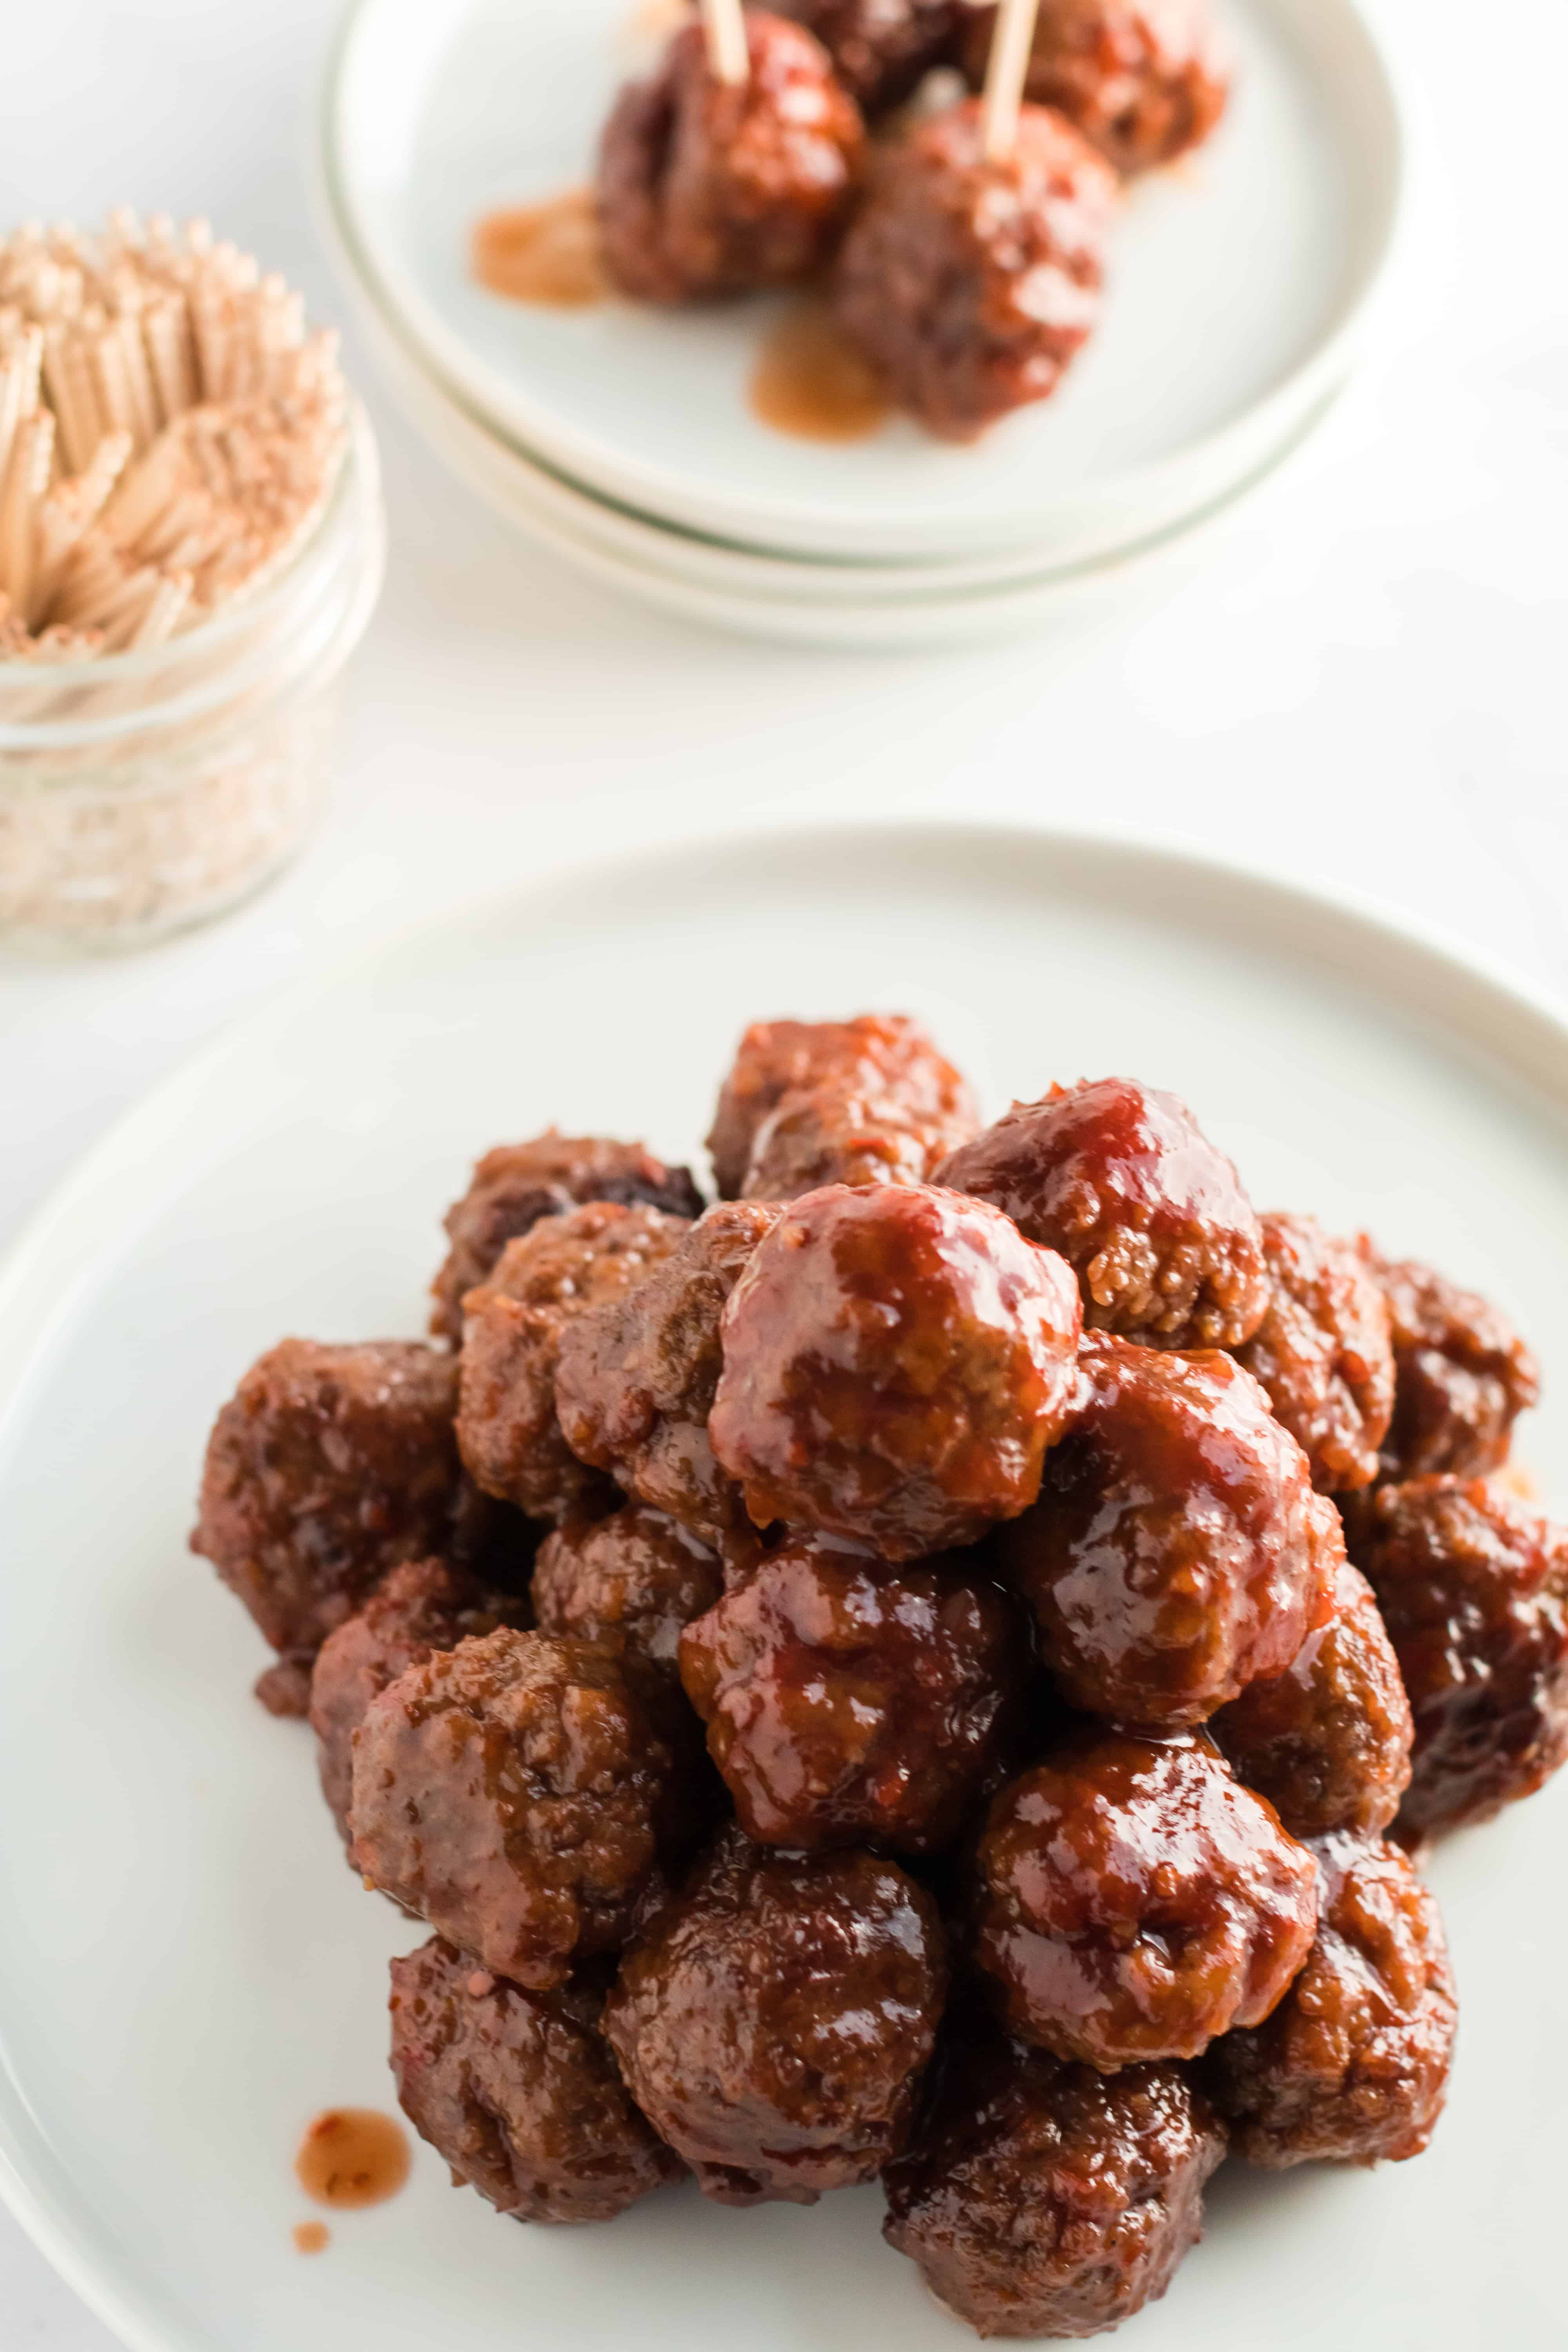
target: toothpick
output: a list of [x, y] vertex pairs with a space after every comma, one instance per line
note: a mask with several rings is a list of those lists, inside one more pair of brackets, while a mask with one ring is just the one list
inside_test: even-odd
[[986, 162], [1002, 163], [1010, 157], [1016, 143], [1022, 95], [1029, 61], [1039, 0], [1001, 0], [990, 46], [983, 100], [983, 152]]
[[700, 0], [710, 68], [716, 79], [733, 86], [743, 86], [750, 78], [749, 47], [742, 0]]

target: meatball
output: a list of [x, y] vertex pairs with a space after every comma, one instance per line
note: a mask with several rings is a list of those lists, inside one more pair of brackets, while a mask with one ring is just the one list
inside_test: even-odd
[[835, 311], [843, 331], [883, 376], [895, 401], [933, 434], [956, 442], [972, 441], [1003, 414], [1051, 394], [1097, 320], [1116, 184], [1105, 163], [1061, 116], [1043, 108], [1024, 106], [1011, 152], [1000, 160], [985, 156], [981, 105], [970, 100], [918, 123], [880, 158], [866, 199], [843, 245], [835, 282]]
[[1263, 1253], [1270, 1282], [1268, 1305], [1256, 1334], [1237, 1350], [1238, 1359], [1267, 1390], [1276, 1416], [1299, 1442], [1310, 1460], [1314, 1486], [1322, 1492], [1363, 1488], [1378, 1475], [1379, 1454], [1394, 1410], [1394, 1371], [1387, 1304], [1354, 1244], [1328, 1235], [1311, 1218], [1274, 1213], [1261, 1219]]
[[1001, 1534], [1002, 1562], [1037, 1615], [1046, 1659], [1071, 1703], [1088, 1712], [1150, 1725], [1200, 1722], [1259, 1675], [1280, 1672], [1331, 1614], [1342, 1539], [1333, 1505], [1313, 1494], [1301, 1449], [1270, 1415], [1265, 1391], [1231, 1357], [1215, 1351], [1180, 1356], [1105, 1338], [1084, 1345], [1082, 1405], [1068, 1434], [1047, 1457], [1038, 1503]]
[[1511, 1501], [1489, 1482], [1435, 1476], [1376, 1490], [1370, 1500], [1367, 1534], [1353, 1546], [1388, 1628], [1415, 1720], [1414, 1773], [1399, 1813], [1400, 1829], [1422, 1836], [1491, 1817], [1509, 1802], [1533, 1793], [1568, 1758], [1568, 1532]]
[[605, 2009], [605, 2031], [633, 2096], [661, 2135], [691, 2166], [705, 2194], [742, 2205], [770, 2199], [812, 2204], [823, 2190], [872, 2179], [906, 2142], [946, 1990], [942, 1932], [932, 1899], [895, 1864], [860, 1851], [806, 1856], [762, 1850], [727, 1830], [684, 1895], [658, 1911], [625, 1954]]
[[575, 1959], [616, 1948], [630, 1931], [637, 1901], [658, 1864], [687, 1832], [689, 1759], [666, 1684], [634, 1659], [592, 1643], [502, 1628], [411, 1667], [371, 1702], [353, 1741], [353, 1858], [363, 1875], [488, 1968], [536, 1989], [563, 1983]]
[[276, 1650], [305, 1662], [390, 1569], [442, 1549], [458, 1499], [459, 1471], [455, 1436], [456, 1375], [450, 1360], [418, 1342], [387, 1341], [333, 1346], [290, 1338], [253, 1364], [218, 1416], [208, 1443], [193, 1549], [209, 1559]]
[[1008, 1598], [963, 1556], [948, 1556], [894, 1569], [805, 1537], [785, 1543], [684, 1633], [679, 1669], [688, 1696], [708, 1727], [708, 1748], [731, 1793], [742, 1825], [754, 1840], [804, 1849], [868, 1842], [919, 1853], [946, 1844], [999, 1748], [1006, 1703], [1018, 1693], [1029, 1647], [1018, 1639]]
[[918, 1023], [902, 1015], [863, 1015], [847, 1022], [759, 1022], [747, 1029], [722, 1089], [708, 1143], [721, 1195], [785, 1200], [830, 1181], [923, 1181], [938, 1160], [973, 1133], [978, 1120], [968, 1083]]
[[1284, 1673], [1253, 1681], [1240, 1696], [1213, 1717], [1209, 1728], [1240, 1780], [1270, 1801], [1291, 1834], [1307, 1839], [1339, 1830], [1379, 1832], [1394, 1820], [1411, 1775], [1413, 1720], [1396, 1658], [1371, 1589], [1356, 1568], [1342, 1560], [1337, 1571], [1334, 1613], [1326, 1625], [1312, 1632]]
[[538, 1623], [544, 1632], [628, 1649], [648, 1663], [674, 1671], [682, 1629], [713, 1605], [724, 1588], [721, 1568], [716, 1555], [667, 1515], [630, 1503], [601, 1521], [572, 1523], [550, 1536], [541, 1548], [533, 1572], [532, 1599]]
[[1234, 2148], [1252, 2164], [1277, 2169], [1309, 2160], [1405, 2160], [1426, 2148], [1443, 2106], [1457, 2023], [1456, 1997], [1437, 1903], [1399, 1847], [1340, 1832], [1314, 1845], [1321, 1879], [1320, 1927], [1305, 1966], [1283, 2001], [1261, 2027], [1232, 2032], [1212, 2048], [1204, 2063], [1205, 2084], [1230, 2124]]
[[1026, 1241], [1005, 1217], [984, 1204], [926, 1187], [830, 1187], [797, 1200], [756, 1249], [731, 1296], [722, 1318], [723, 1367], [709, 1425], [719, 1463], [743, 1484], [747, 1511], [759, 1527], [776, 1519], [845, 1538], [897, 1561], [970, 1542], [1035, 1499], [1045, 1454], [1072, 1407], [1079, 1316], [1075, 1285], [1062, 1260]]
[[1023, 2040], [1107, 2071], [1148, 2059], [1193, 2057], [1235, 2024], [1257, 2024], [1269, 2015], [1301, 1966], [1312, 1939], [1318, 1903], [1312, 1856], [1283, 1830], [1270, 1804], [1237, 1782], [1205, 1735], [1149, 1736], [1086, 1727], [994, 1799], [978, 1850], [974, 1954], [1007, 2027]]
[[433, 1556], [398, 1567], [374, 1590], [358, 1613], [331, 1633], [316, 1658], [310, 1686], [309, 1717], [318, 1742], [318, 1760], [322, 1793], [346, 1843], [351, 1837], [348, 1822], [352, 1791], [353, 1736], [372, 1699], [410, 1667], [468, 1637], [527, 1622], [527, 1604], [518, 1597], [485, 1591], [466, 1570]]
[[525, 1235], [508, 1244], [489, 1281], [466, 1296], [458, 1388], [458, 1440], [465, 1464], [479, 1488], [531, 1514], [556, 1521], [612, 1507], [616, 1497], [609, 1480], [574, 1455], [557, 1421], [554, 1395], [555, 1370], [563, 1336], [575, 1317], [631, 1290], [669, 1255], [689, 1228], [685, 1221], [647, 1206], [592, 1203], [542, 1219]]
[[898, 105], [912, 92], [930, 68], [947, 60], [954, 49], [962, 10], [961, 0], [778, 0], [776, 13], [805, 26], [826, 48], [838, 79], [868, 118]]
[[1110, 2328], [1163, 2294], [1181, 2260], [1201, 2236], [1203, 2189], [1226, 2152], [1225, 2130], [1182, 2070], [1168, 2064], [1134, 2064], [1110, 2076], [967, 2025], [949, 2037], [939, 2057], [940, 2086], [913, 2147], [886, 2172], [888, 2242], [917, 2263], [931, 2292], [984, 2336], [1079, 2338]]
[[1383, 1448], [1380, 1475], [1394, 1483], [1437, 1474], [1476, 1478], [1500, 1467], [1508, 1458], [1514, 1419], [1539, 1400], [1540, 1376], [1535, 1357], [1504, 1318], [1485, 1300], [1417, 1262], [1388, 1262], [1364, 1235], [1359, 1246], [1389, 1307], [1395, 1371], [1394, 1419]]
[[1269, 1305], [1270, 1283], [1259, 1223], [1231, 1162], [1207, 1141], [1180, 1098], [1123, 1078], [1110, 1078], [1052, 1089], [1040, 1102], [1016, 1105], [994, 1126], [942, 1164], [935, 1181], [991, 1202], [1009, 1214], [1030, 1239], [1061, 1252], [1079, 1273], [1087, 1326], [1159, 1348], [1238, 1347], [1256, 1332]]
[[748, 1202], [721, 1203], [705, 1214], [664, 1261], [630, 1292], [579, 1317], [562, 1339], [555, 1379], [556, 1409], [566, 1441], [580, 1459], [612, 1473], [639, 1500], [677, 1519], [704, 1543], [727, 1553], [752, 1535], [740, 1486], [719, 1466], [709, 1441], [708, 1423], [721, 1370], [721, 1321], [726, 1301], [758, 1244], [778, 1220], [779, 1208]]
[[529, 1990], [498, 1979], [438, 1937], [391, 1964], [392, 2064], [400, 2104], [420, 2134], [443, 2157], [458, 2183], [466, 2182], [501, 2211], [526, 2222], [606, 2221], [684, 2168], [632, 2104], [599, 2030], [604, 1993], [582, 1983], [550, 1991]]
[[647, 302], [675, 303], [794, 282], [819, 268], [837, 244], [860, 180], [865, 138], [858, 109], [835, 78], [827, 52], [803, 26], [750, 9], [745, 17], [751, 70], [744, 83], [721, 82], [710, 69], [704, 31], [693, 25], [677, 33], [652, 79], [626, 85], [605, 127], [598, 157], [597, 202], [603, 257], [612, 279], [625, 293]]
[[[1208, 0], [1041, 0], [1024, 90], [1028, 100], [1058, 110], [1124, 175], [1167, 163], [1206, 139], [1227, 102], [1230, 66], [1228, 53]], [[966, 73], [977, 88], [984, 79], [997, 11], [990, 7], [970, 16], [963, 52]]]
[[530, 1231], [540, 1219], [591, 1202], [639, 1202], [687, 1219], [700, 1216], [705, 1203], [687, 1167], [665, 1165], [642, 1145], [595, 1138], [565, 1137], [552, 1129], [531, 1140], [489, 1150], [476, 1163], [468, 1191], [447, 1212], [444, 1223], [451, 1248], [431, 1287], [436, 1301], [431, 1329], [457, 1343], [461, 1338], [463, 1297], [489, 1276], [508, 1243]]

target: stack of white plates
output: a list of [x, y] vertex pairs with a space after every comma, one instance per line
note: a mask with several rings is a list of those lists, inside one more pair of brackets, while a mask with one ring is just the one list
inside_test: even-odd
[[675, 314], [616, 301], [570, 312], [506, 302], [472, 282], [467, 257], [474, 221], [500, 205], [543, 199], [585, 180], [616, 83], [647, 61], [637, 0], [355, 0], [330, 64], [321, 118], [322, 184], [329, 226], [371, 339], [414, 416], [447, 458], [532, 540], [625, 593], [689, 616], [766, 635], [844, 643], [930, 643], [1040, 623], [1068, 601], [1120, 583], [1189, 539], [1280, 465], [1332, 403], [1357, 359], [1392, 248], [1403, 169], [1399, 111], [1386, 64], [1355, 0], [1222, 0], [1238, 59], [1233, 103], [1209, 145], [1181, 165], [1132, 184], [1116, 233], [1100, 327], [1053, 401], [1007, 418], [974, 446], [947, 447], [900, 418], [863, 441], [833, 445], [783, 436], [752, 414], [747, 384], [773, 307], [765, 299]]

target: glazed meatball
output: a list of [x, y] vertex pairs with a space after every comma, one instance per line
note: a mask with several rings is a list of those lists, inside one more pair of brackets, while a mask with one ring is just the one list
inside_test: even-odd
[[864, 1015], [847, 1022], [753, 1024], [745, 1033], [724, 1084], [708, 1143], [721, 1195], [786, 1200], [828, 1182], [924, 1181], [938, 1160], [975, 1132], [977, 1116], [968, 1081], [942, 1054], [921, 1024], [902, 1015]]
[[467, 1469], [482, 1490], [538, 1517], [556, 1521], [612, 1507], [616, 1496], [609, 1481], [572, 1454], [555, 1411], [554, 1380], [563, 1336], [573, 1321], [592, 1307], [626, 1295], [668, 1256], [689, 1228], [685, 1221], [647, 1206], [593, 1203], [540, 1220], [527, 1234], [508, 1244], [489, 1281], [466, 1296], [458, 1388], [458, 1440]]
[[607, 2221], [683, 2169], [630, 2100], [599, 2030], [604, 1993], [582, 1983], [550, 1991], [529, 1990], [498, 1979], [438, 1937], [391, 1964], [392, 2066], [401, 2105], [420, 2134], [444, 2158], [457, 2183], [467, 2182], [500, 2211], [524, 2221], [569, 2223]]
[[1205, 2100], [1175, 2065], [1140, 2063], [1110, 2075], [970, 2027], [950, 2034], [939, 2057], [940, 2086], [912, 2148], [886, 2172], [888, 2242], [917, 2263], [931, 2292], [984, 2336], [1079, 2338], [1112, 2327], [1163, 2294], [1180, 2262], [1202, 2234], [1202, 2190], [1225, 2154], [1225, 2134]]
[[[1220, 118], [1228, 97], [1229, 58], [1208, 0], [1040, 0], [1025, 87], [1026, 99], [1058, 110], [1124, 175], [1167, 163], [1205, 139]], [[984, 81], [996, 12], [990, 7], [970, 16], [963, 50], [965, 68], [975, 88]]]
[[1395, 1368], [1394, 1419], [1383, 1449], [1380, 1476], [1394, 1483], [1441, 1473], [1472, 1478], [1489, 1474], [1507, 1461], [1515, 1417], [1538, 1401], [1541, 1381], [1535, 1357], [1501, 1315], [1479, 1295], [1462, 1290], [1432, 1269], [1414, 1261], [1390, 1262], [1363, 1235], [1360, 1249], [1389, 1307]]
[[353, 1736], [372, 1700], [409, 1668], [473, 1635], [527, 1622], [527, 1604], [518, 1597], [486, 1591], [465, 1570], [434, 1556], [396, 1569], [375, 1589], [359, 1612], [328, 1637], [316, 1659], [310, 1682], [309, 1717], [318, 1742], [318, 1763], [323, 1796], [346, 1843], [350, 1840], [349, 1814], [352, 1791]]
[[805, 1857], [756, 1848], [733, 1829], [726, 1832], [685, 1895], [659, 1911], [626, 1952], [605, 2010], [605, 2030], [633, 2096], [664, 2138], [690, 2164], [705, 2194], [740, 2205], [771, 2199], [812, 2204], [822, 2191], [873, 2178], [903, 2147], [913, 2118], [920, 2079], [931, 2052], [945, 1990], [944, 1939], [932, 1899], [895, 1864], [859, 1851]]
[[1007, 2027], [1024, 2040], [1107, 2072], [1142, 2060], [1193, 2057], [1236, 2024], [1257, 2024], [1269, 2015], [1303, 1963], [1315, 1929], [1317, 1877], [1311, 1855], [1283, 1830], [1270, 1804], [1237, 1783], [1204, 1734], [1147, 1736], [1086, 1727], [994, 1799], [980, 1843], [974, 1955]]
[[1312, 1493], [1305, 1455], [1270, 1414], [1265, 1391], [1230, 1356], [1215, 1351], [1183, 1356], [1104, 1338], [1084, 1345], [1080, 1408], [1067, 1436], [1047, 1455], [1037, 1505], [1001, 1533], [1000, 1552], [1006, 1570], [1037, 1614], [1046, 1659], [1071, 1703], [1088, 1712], [1152, 1726], [1199, 1722], [1235, 1697], [1255, 1676], [1280, 1672], [1331, 1612], [1342, 1539], [1333, 1505]]
[[674, 1671], [682, 1628], [712, 1606], [723, 1591], [722, 1570], [717, 1556], [667, 1515], [630, 1503], [600, 1521], [572, 1523], [551, 1535], [541, 1548], [533, 1573], [532, 1596], [538, 1624], [545, 1632], [628, 1649], [650, 1664]]
[[1399, 1847], [1341, 1833], [1315, 1843], [1321, 1880], [1320, 1927], [1305, 1966], [1283, 2001], [1261, 2027], [1232, 2032], [1212, 2048], [1203, 2066], [1206, 2087], [1231, 2126], [1234, 2148], [1252, 2164], [1277, 2169], [1311, 2159], [1371, 2163], [1409, 2158], [1426, 2148], [1443, 2106], [1457, 2021], [1456, 1996], [1437, 1903]]
[[746, 11], [750, 77], [742, 84], [721, 82], [710, 68], [704, 31], [693, 25], [676, 34], [656, 75], [625, 87], [605, 125], [598, 157], [597, 204], [604, 262], [620, 290], [640, 300], [668, 304], [786, 284], [810, 275], [830, 257], [842, 233], [860, 178], [865, 142], [859, 110], [835, 78], [827, 53], [804, 27], [759, 11]]
[[1269, 1305], [1270, 1283], [1259, 1224], [1232, 1163], [1207, 1141], [1180, 1098], [1123, 1078], [1110, 1078], [1052, 1091], [1037, 1104], [1016, 1104], [994, 1127], [943, 1162], [935, 1181], [991, 1202], [1009, 1214], [1030, 1239], [1058, 1251], [1078, 1271], [1087, 1325], [1157, 1348], [1238, 1347], [1256, 1332]]
[[709, 1750], [730, 1789], [742, 1826], [757, 1841], [805, 1849], [868, 1842], [918, 1853], [946, 1844], [999, 1748], [1007, 1701], [1017, 1694], [1028, 1656], [1005, 1595], [962, 1554], [894, 1569], [805, 1537], [779, 1548], [680, 1637], [680, 1672], [688, 1696], [708, 1727]]
[[564, 1982], [575, 1959], [616, 1948], [630, 1930], [637, 1900], [659, 1863], [688, 1832], [690, 1763], [665, 1682], [633, 1658], [595, 1644], [504, 1629], [412, 1666], [371, 1702], [353, 1740], [353, 1858], [365, 1877], [491, 1969], [536, 1989]]
[[276, 1649], [305, 1662], [391, 1568], [443, 1549], [458, 1497], [459, 1473], [455, 1434], [456, 1374], [450, 1360], [418, 1342], [387, 1341], [337, 1346], [287, 1339], [255, 1362], [219, 1414], [209, 1440], [192, 1549], [209, 1559]]
[[1388, 1628], [1415, 1725], [1413, 1776], [1399, 1811], [1400, 1828], [1420, 1836], [1489, 1819], [1509, 1802], [1533, 1793], [1568, 1758], [1568, 1532], [1510, 1500], [1490, 1482], [1434, 1476], [1376, 1490], [1370, 1500], [1367, 1534], [1353, 1547]]
[[1264, 1256], [1270, 1285], [1268, 1305], [1255, 1335], [1237, 1350], [1238, 1359], [1267, 1390], [1276, 1416], [1303, 1447], [1318, 1490], [1333, 1493], [1364, 1487], [1378, 1475], [1379, 1454], [1394, 1410], [1394, 1371], [1387, 1304], [1354, 1244], [1331, 1237], [1310, 1217], [1274, 1213], [1260, 1220]]
[[1097, 320], [1116, 183], [1105, 163], [1061, 116], [1043, 108], [1024, 106], [1011, 152], [1001, 160], [985, 156], [981, 105], [974, 100], [920, 121], [883, 155], [840, 255], [833, 299], [839, 326], [882, 376], [896, 402], [934, 435], [957, 442], [972, 441], [1001, 415], [1051, 394]]
[[719, 1466], [709, 1441], [708, 1423], [721, 1370], [721, 1322], [725, 1304], [757, 1244], [778, 1220], [779, 1207], [739, 1201], [722, 1203], [707, 1213], [658, 1266], [629, 1293], [584, 1314], [563, 1333], [556, 1371], [555, 1394], [561, 1427], [571, 1448], [582, 1460], [612, 1474], [638, 1499], [677, 1519], [703, 1543], [728, 1553], [752, 1533], [739, 1484]]
[[456, 1343], [461, 1339], [463, 1296], [488, 1277], [508, 1243], [529, 1232], [540, 1219], [591, 1202], [639, 1202], [687, 1219], [700, 1216], [705, 1204], [688, 1168], [665, 1165], [642, 1145], [595, 1138], [564, 1137], [552, 1129], [527, 1142], [492, 1149], [476, 1163], [468, 1191], [447, 1212], [443, 1223], [451, 1246], [433, 1285], [432, 1330]]
[[805, 26], [826, 48], [838, 78], [868, 119], [902, 102], [932, 67], [947, 60], [954, 49], [962, 8], [959, 0], [778, 0], [776, 13]]
[[1284, 1673], [1257, 1680], [1213, 1718], [1209, 1727], [1241, 1781], [1269, 1800], [1292, 1834], [1306, 1839], [1339, 1830], [1378, 1832], [1393, 1822], [1410, 1778], [1414, 1725], [1397, 1660], [1370, 1587], [1356, 1568], [1342, 1560], [1337, 1571], [1334, 1613], [1326, 1625], [1312, 1632]]
[[743, 1485], [748, 1513], [758, 1527], [776, 1519], [844, 1538], [897, 1561], [965, 1544], [1035, 1499], [1046, 1450], [1062, 1428], [1073, 1402], [1079, 1307], [1070, 1272], [1058, 1257], [1026, 1242], [1005, 1217], [984, 1204], [926, 1187], [828, 1187], [797, 1200], [756, 1249], [731, 1296], [722, 1318], [723, 1367], [709, 1426], [719, 1463]]

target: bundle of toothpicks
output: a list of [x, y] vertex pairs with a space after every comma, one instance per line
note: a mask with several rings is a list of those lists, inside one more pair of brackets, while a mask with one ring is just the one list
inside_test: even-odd
[[346, 394], [332, 335], [307, 332], [300, 297], [198, 220], [178, 233], [167, 219], [117, 213], [100, 235], [28, 226], [0, 240], [0, 658], [53, 665], [151, 646], [192, 629], [277, 575], [308, 537], [329, 499], [347, 441]]

